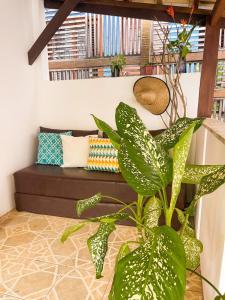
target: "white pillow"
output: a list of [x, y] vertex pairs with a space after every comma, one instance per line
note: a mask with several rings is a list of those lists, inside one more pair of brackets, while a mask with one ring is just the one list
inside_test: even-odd
[[89, 154], [89, 136], [81, 137], [77, 137], [62, 135], [60, 135], [62, 140], [63, 154], [63, 165], [60, 167], [86, 167]]

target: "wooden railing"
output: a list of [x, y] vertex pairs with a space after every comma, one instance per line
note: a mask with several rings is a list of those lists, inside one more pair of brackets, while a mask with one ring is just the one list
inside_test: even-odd
[[[94, 78], [111, 77], [112, 75], [110, 66], [105, 66], [103, 67], [99, 66], [101, 67], [87, 68], [82, 68], [66, 69], [50, 70], [49, 72], [49, 76], [51, 81], [62, 80], [66, 80], [85, 79]], [[140, 75], [140, 66], [128, 65], [127, 65], [123, 70], [121, 74], [123, 76], [136, 76]]]

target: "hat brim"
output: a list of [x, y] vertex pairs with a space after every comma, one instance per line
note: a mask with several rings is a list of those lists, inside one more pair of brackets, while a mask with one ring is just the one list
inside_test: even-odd
[[[163, 114], [167, 109], [170, 103], [170, 91], [168, 85], [161, 79], [156, 77], [150, 76], [146, 76], [138, 79], [134, 84], [133, 88], [133, 92], [137, 101], [146, 109], [152, 113], [152, 114], [157, 115]], [[148, 100], [145, 96], [145, 100], [144, 102], [140, 95], [144, 94], [145, 92], [145, 94], [150, 93], [155, 95], [155, 97], [154, 101], [151, 99]]]

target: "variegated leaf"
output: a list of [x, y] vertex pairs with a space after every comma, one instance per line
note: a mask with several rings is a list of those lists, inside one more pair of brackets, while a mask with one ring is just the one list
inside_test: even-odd
[[125, 212], [122, 212], [118, 213], [114, 213], [102, 216], [91, 218], [88, 219], [89, 221], [94, 222], [111, 223], [115, 223], [116, 221], [125, 220], [129, 218], [129, 214]]
[[[119, 152], [119, 162], [122, 174], [132, 188], [138, 193], [142, 195], [153, 195], [160, 189], [165, 186], [171, 181], [172, 169], [172, 161], [166, 152], [158, 145], [145, 127], [138, 115], [135, 109], [123, 103], [120, 103], [116, 111], [116, 121], [119, 134], [123, 139]], [[143, 187], [149, 182], [151, 183], [151, 187]]]
[[188, 128], [194, 123], [195, 123], [195, 126], [194, 131], [195, 131], [202, 125], [203, 119], [195, 118], [194, 119], [188, 118], [184, 117], [186, 118], [181, 118], [177, 120], [175, 124], [174, 124], [169, 128], [164, 131], [160, 134], [155, 137], [155, 140], [159, 143], [166, 149], [170, 149], [174, 147], [178, 141], [183, 132]]
[[175, 208], [177, 200], [178, 197], [181, 189], [181, 185], [183, 176], [185, 169], [186, 162], [188, 155], [192, 139], [193, 131], [194, 131], [195, 123], [193, 123], [190, 127], [183, 132], [174, 148], [173, 159], [173, 175], [172, 188], [172, 192], [169, 210], [167, 217], [168, 224], [170, 224], [173, 212]]
[[95, 207], [97, 203], [99, 203], [101, 201], [102, 197], [101, 193], [99, 193], [89, 198], [81, 200], [78, 201], [76, 207], [77, 215], [80, 216], [81, 216], [81, 215], [85, 210]]
[[222, 167], [215, 171], [215, 172], [203, 177], [200, 182], [200, 184], [197, 192], [193, 200], [187, 210], [187, 213], [190, 214], [192, 213], [196, 204], [201, 197], [207, 194], [209, 194], [213, 192], [223, 184], [225, 183], [225, 166], [222, 166]]
[[[154, 227], [157, 226], [158, 226], [158, 222], [162, 212], [162, 205], [161, 200], [154, 196], [150, 198], [146, 204], [144, 210], [144, 223], [145, 227], [149, 229]], [[147, 237], [148, 235], [148, 230], [145, 230], [145, 233]]]
[[[188, 235], [185, 232], [181, 237], [184, 247], [186, 260], [186, 268], [188, 268], [194, 270], [200, 265], [200, 255], [203, 250], [203, 246], [200, 240], [199, 240], [192, 236]], [[188, 231], [189, 230], [185, 231], [188, 232]]]
[[97, 279], [102, 277], [101, 273], [102, 273], [104, 262], [105, 256], [107, 252], [108, 248], [108, 240], [109, 236], [116, 228], [114, 223], [100, 223], [98, 230], [93, 236], [89, 238], [87, 242], [89, 251], [91, 255], [93, 263], [94, 263], [96, 271], [96, 277]]
[[117, 255], [116, 259], [115, 268], [115, 273], [116, 271], [118, 262], [127, 255], [131, 252], [130, 248], [127, 242], [123, 244], [122, 244]]
[[157, 190], [161, 188], [161, 184], [158, 184], [157, 179], [156, 182], [152, 182], [151, 177], [144, 174], [142, 172], [139, 167], [139, 165], [133, 162], [133, 158], [128, 153], [126, 145], [123, 142], [118, 153], [118, 158], [121, 172], [123, 176], [127, 182], [133, 189], [135, 192], [141, 195], [151, 196], [155, 194]]
[[223, 167], [222, 165], [187, 165], [185, 169], [185, 171], [182, 180], [183, 183], [192, 184], [199, 184], [201, 180], [203, 177], [213, 173]]
[[84, 227], [87, 223], [88, 222], [81, 222], [83, 223], [79, 223], [71, 226], [66, 229], [61, 237], [61, 242], [64, 243], [68, 238], [68, 237], [72, 235], [79, 230]]
[[183, 299], [185, 290], [186, 277], [185, 256], [183, 245], [179, 235], [172, 228], [165, 226], [153, 228], [151, 238], [149, 241], [136, 249], [119, 261], [117, 271], [114, 278], [109, 300], [122, 300], [126, 299], [143, 300], [165, 299], [168, 300]]
[[99, 119], [93, 115], [92, 115], [98, 128], [102, 131], [105, 132], [111, 141], [111, 142], [116, 149], [119, 149], [120, 145], [120, 139], [121, 139], [118, 133], [109, 125], [105, 122]]
[[225, 294], [223, 295], [219, 295], [214, 298], [214, 300], [225, 300]]
[[177, 212], [178, 220], [182, 226], [185, 222], [185, 216], [183, 211], [177, 208], [175, 208], [176, 212]]

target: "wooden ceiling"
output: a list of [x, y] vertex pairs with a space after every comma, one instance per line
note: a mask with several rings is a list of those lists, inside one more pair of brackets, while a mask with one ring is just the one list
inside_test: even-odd
[[[197, 20], [204, 25], [206, 16], [210, 16], [216, 2], [217, 1], [213, 0], [81, 0], [74, 10], [84, 12], [89, 12], [103, 14], [122, 16], [132, 17], [146, 19], [154, 19], [156, 18], [162, 21], [172, 21], [171, 17], [167, 16], [166, 9], [167, 7], [173, 5], [175, 10], [178, 21], [182, 18], [188, 16], [193, 5], [195, 9], [192, 20], [194, 24]], [[63, 4], [64, 0], [44, 0], [45, 7], [58, 9]], [[223, 12], [222, 16], [225, 17], [225, 13], [223, 8]], [[224, 0], [218, 2], [225, 2]]]
[[167, 21], [173, 22], [173, 20], [166, 12], [167, 7], [173, 5], [175, 12], [175, 18], [178, 22], [182, 19], [189, 19], [191, 8], [195, 7], [191, 20], [192, 23], [205, 26], [207, 22], [215, 26], [219, 23], [219, 27], [225, 27], [225, 16], [224, 12], [225, 6], [225, 0], [218, 0], [214, 2], [216, 0], [44, 0], [44, 4], [46, 8], [51, 8], [58, 9], [58, 11], [53, 19], [52, 19], [31, 48], [28, 53], [29, 64], [33, 64], [36, 59], [69, 14], [73, 11], [87, 12], [100, 14], [120, 16], [150, 20]]

